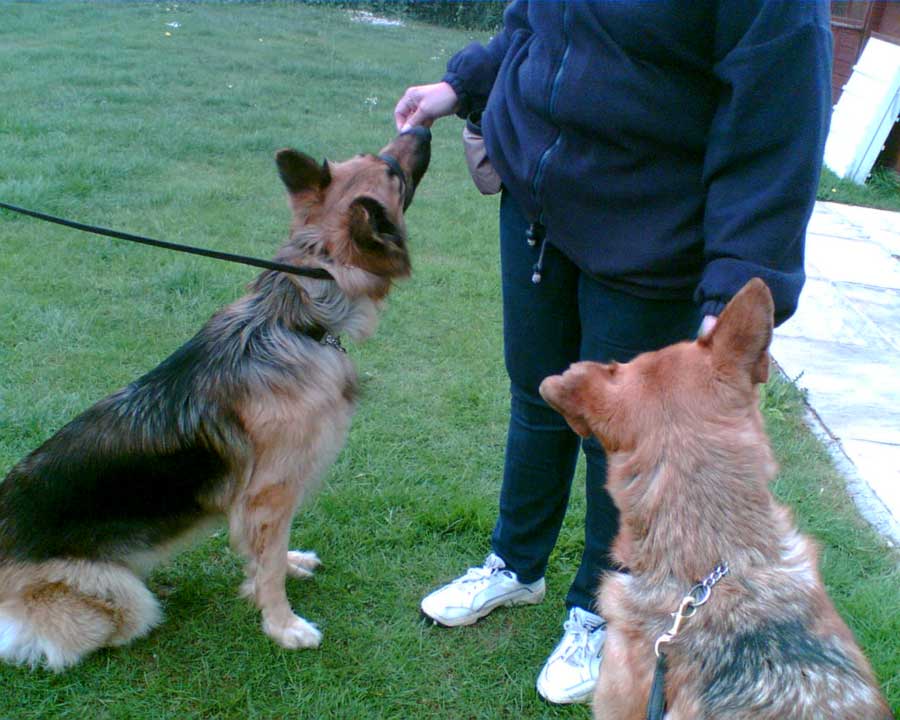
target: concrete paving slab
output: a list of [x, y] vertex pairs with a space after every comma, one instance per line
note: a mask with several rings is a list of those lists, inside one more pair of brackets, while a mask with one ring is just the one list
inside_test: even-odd
[[819, 277], [813, 277], [808, 279], [801, 295], [797, 311], [791, 320], [778, 329], [776, 337], [793, 337], [825, 342], [836, 342], [848, 345], [865, 346], [871, 342], [871, 336], [880, 332], [832, 281]]
[[864, 478], [859, 469], [849, 458], [843, 446], [825, 427], [818, 415], [809, 409], [806, 414], [807, 424], [829, 453], [837, 470], [845, 479], [848, 494], [863, 516], [889, 543], [900, 544], [900, 522], [890, 511], [886, 502], [874, 492], [871, 481]]
[[835, 204], [818, 202], [807, 226], [807, 233], [830, 235], [841, 237], [853, 236], [855, 231], [853, 223], [835, 207]]
[[900, 213], [818, 202], [807, 230], [806, 272], [809, 278], [795, 316], [776, 331], [771, 355], [789, 378], [806, 391], [811, 426], [826, 445], [847, 480], [848, 490], [864, 515], [890, 541], [900, 546]]
[[869, 348], [776, 335], [772, 348], [772, 355], [790, 379], [807, 391], [808, 402], [833, 434], [842, 440], [867, 440], [883, 443], [896, 443], [900, 448], [900, 375], [882, 353], [874, 352]]
[[843, 444], [846, 451], [852, 458], [861, 475], [865, 477], [872, 489], [883, 501], [889, 507], [900, 507], [900, 445], [879, 443], [860, 440], [845, 440]]
[[821, 277], [840, 282], [848, 282], [886, 288], [900, 289], [900, 263], [881, 244], [865, 239], [820, 235], [808, 233], [806, 252], [810, 265], [807, 269], [809, 277]]
[[900, 256], [900, 226], [898, 226], [898, 213], [889, 211], [830, 203], [822, 205], [827, 205], [829, 215], [833, 222], [839, 222], [848, 223], [854, 226], [859, 234], [880, 244], [893, 255]]
[[841, 293], [857, 311], [866, 316], [877, 328], [878, 333], [888, 342], [895, 351], [900, 353], [900, 291], [882, 288], [874, 288], [847, 284], [841, 287]]

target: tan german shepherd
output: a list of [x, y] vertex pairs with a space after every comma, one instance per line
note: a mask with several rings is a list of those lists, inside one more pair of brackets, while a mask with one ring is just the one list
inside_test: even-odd
[[656, 639], [673, 627], [672, 615], [695, 583], [725, 561], [731, 570], [711, 589], [708, 600], [686, 619], [672, 641], [661, 646], [669, 665], [665, 684], [666, 720], [888, 720], [892, 714], [880, 693], [869, 664], [825, 592], [818, 570], [815, 545], [798, 532], [790, 512], [775, 501], [768, 487], [777, 470], [760, 414], [757, 384], [767, 381], [774, 306], [766, 284], [755, 278], [726, 307], [710, 335], [641, 355], [625, 365], [582, 362], [542, 383], [541, 394], [581, 436], [596, 435], [610, 456], [607, 486], [620, 512], [620, 530], [614, 545], [614, 557], [628, 572], [607, 574], [599, 590], [599, 610], [608, 622], [608, 634], [593, 704], [594, 716], [606, 720], [644, 720], [654, 671]]

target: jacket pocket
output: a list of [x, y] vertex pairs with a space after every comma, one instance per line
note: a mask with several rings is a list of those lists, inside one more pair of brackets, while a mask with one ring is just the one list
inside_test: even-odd
[[475, 185], [483, 195], [491, 195], [499, 192], [503, 183], [492, 166], [486, 153], [484, 139], [481, 132], [480, 121], [480, 113], [472, 113], [467, 120], [462, 133], [464, 152], [469, 172]]

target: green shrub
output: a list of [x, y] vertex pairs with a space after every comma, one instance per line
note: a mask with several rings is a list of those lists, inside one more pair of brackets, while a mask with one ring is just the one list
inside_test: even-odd
[[503, 13], [507, 3], [502, 0], [405, 0], [406, 13], [415, 19], [432, 24], [465, 29], [488, 30], [496, 29], [501, 25]]
[[491, 31], [500, 27], [507, 0], [370, 0], [359, 2], [335, 2], [331, 0], [296, 0], [304, 4], [339, 6], [343, 7], [370, 11], [379, 14], [393, 17], [404, 16], [430, 24], [461, 29]]

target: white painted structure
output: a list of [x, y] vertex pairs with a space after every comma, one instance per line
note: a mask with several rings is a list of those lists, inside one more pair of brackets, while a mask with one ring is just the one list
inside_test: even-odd
[[900, 46], [873, 37], [869, 39], [834, 110], [824, 156], [825, 165], [841, 178], [848, 178], [859, 184], [863, 184], [900, 113]]

